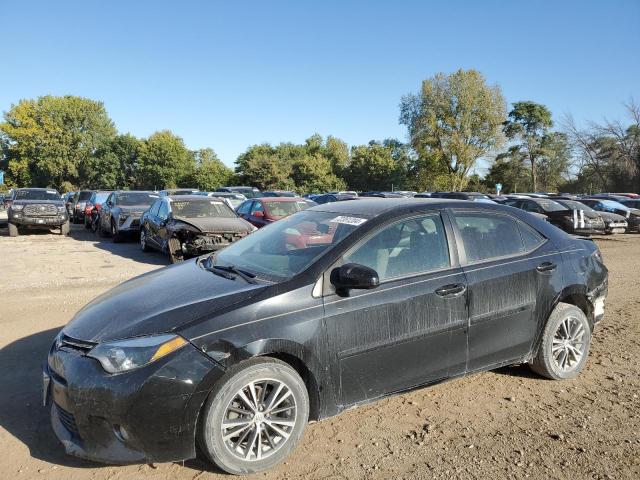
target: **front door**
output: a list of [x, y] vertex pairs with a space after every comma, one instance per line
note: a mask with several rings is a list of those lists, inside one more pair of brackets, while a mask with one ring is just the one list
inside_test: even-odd
[[[464, 372], [466, 363], [467, 329], [466, 282], [462, 270], [458, 265], [448, 220], [436, 212], [411, 217], [380, 227], [345, 254], [339, 263], [359, 263], [377, 270], [381, 285], [373, 290], [352, 290], [347, 297], [331, 293], [325, 296], [325, 316], [330, 348], [334, 350], [333, 374], [340, 378], [340, 394], [342, 406], [358, 403]], [[329, 277], [328, 273], [325, 277], [325, 286]]]

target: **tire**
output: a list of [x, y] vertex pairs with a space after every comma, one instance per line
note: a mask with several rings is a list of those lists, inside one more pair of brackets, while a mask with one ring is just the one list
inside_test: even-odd
[[180, 242], [177, 238], [173, 237], [169, 239], [167, 247], [168, 252], [171, 263], [174, 264], [184, 261], [184, 256]]
[[84, 222], [84, 226], [87, 230], [91, 229], [91, 220], [87, 221], [87, 217], [85, 214]]
[[148, 235], [147, 236], [147, 231], [145, 227], [143, 227], [140, 232], [140, 246], [142, 251], [145, 252], [149, 252], [152, 250], [151, 249], [148, 245], [146, 240]]
[[98, 220], [97, 231], [99, 236], [103, 238], [105, 238], [108, 236], [108, 232], [107, 232], [103, 229], [101, 220], [99, 218]]
[[[309, 410], [309, 399], [305, 383], [296, 371], [286, 363], [267, 357], [260, 357], [243, 362], [231, 368], [219, 382], [210, 394], [203, 408], [201, 427], [198, 433], [199, 444], [203, 453], [216, 465], [226, 472], [237, 475], [254, 473], [268, 469], [283, 461], [297, 445], [302, 437], [308, 420]], [[255, 397], [261, 407], [257, 408], [248, 390], [253, 385]], [[223, 427], [224, 419], [235, 421], [239, 426]], [[276, 410], [275, 414], [270, 415], [265, 407], [276, 401], [271, 409]], [[240, 399], [241, 391], [249, 401], [253, 403], [254, 407]], [[283, 436], [270, 426], [274, 424], [285, 434]], [[257, 459], [259, 446], [262, 459]], [[265, 388], [266, 396], [262, 397], [262, 388]], [[241, 428], [245, 419], [248, 427]], [[224, 436], [230, 433], [232, 435], [225, 441]], [[248, 413], [253, 411], [257, 414], [251, 417]], [[236, 442], [240, 445], [236, 448], [231, 444]], [[241, 406], [241, 410], [229, 410]], [[247, 445], [251, 439], [251, 447]]]
[[64, 236], [68, 235], [68, 234], [70, 230], [70, 224], [68, 220], [67, 222], [66, 222], [60, 226], [60, 235]]
[[118, 232], [115, 222], [112, 219], [111, 224], [111, 235], [113, 243], [120, 243], [121, 241], [121, 236]]
[[550, 316], [545, 327], [537, 354], [530, 365], [531, 369], [540, 375], [553, 380], [562, 380], [576, 377], [584, 367], [588, 356], [592, 333], [590, 324], [583, 311], [576, 306], [564, 303], [559, 303]]
[[11, 223], [8, 223], [9, 236], [11, 237], [15, 237], [19, 236], [19, 230], [17, 226]]

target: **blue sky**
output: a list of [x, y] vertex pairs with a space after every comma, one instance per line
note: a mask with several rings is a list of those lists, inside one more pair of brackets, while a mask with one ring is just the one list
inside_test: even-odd
[[224, 162], [232, 166], [236, 156], [253, 143], [290, 141], [300, 142], [315, 132], [340, 137], [352, 145], [393, 136], [406, 141], [406, 130], [398, 124], [398, 105], [402, 95], [417, 90], [421, 81], [437, 72], [450, 72], [462, 67], [479, 69], [490, 83], [499, 83], [508, 102], [528, 99], [548, 105], [558, 120], [565, 113], [572, 113], [579, 122], [623, 117], [623, 102], [633, 96], [640, 101], [640, 1], [398, 1], [181, 1], [84, 1], [44, 2], [0, 0], [0, 110], [5, 111], [20, 99], [47, 94], [74, 94], [102, 100], [119, 130], [143, 137], [158, 129], [169, 129], [184, 138], [188, 148], [213, 147]]

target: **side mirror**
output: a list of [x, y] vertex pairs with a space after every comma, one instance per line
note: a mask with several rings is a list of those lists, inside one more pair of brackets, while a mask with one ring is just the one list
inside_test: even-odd
[[261, 211], [256, 211], [251, 214], [251, 215], [257, 218], [262, 218], [264, 217], [264, 213]]
[[379, 277], [377, 272], [371, 268], [360, 264], [352, 263], [348, 263], [332, 270], [330, 277], [330, 282], [335, 286], [338, 293], [343, 294], [347, 293], [350, 289], [372, 289], [379, 286]]

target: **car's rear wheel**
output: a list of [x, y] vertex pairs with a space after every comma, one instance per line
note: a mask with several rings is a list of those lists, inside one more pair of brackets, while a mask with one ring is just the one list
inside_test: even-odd
[[286, 458], [300, 441], [308, 420], [309, 410], [309, 399], [305, 383], [296, 371], [284, 362], [270, 358], [259, 358], [244, 362], [230, 370], [211, 393], [204, 408], [199, 438], [201, 448], [211, 461], [225, 471], [234, 474], [247, 474], [269, 469]]
[[11, 237], [16, 237], [19, 235], [19, 231], [18, 226], [11, 223], [8, 223], [9, 235]]
[[150, 248], [147, 243], [147, 232], [146, 228], [143, 227], [140, 232], [140, 246], [142, 251], [145, 252], [149, 252]]
[[531, 364], [532, 370], [541, 375], [554, 380], [568, 379], [577, 376], [583, 368], [587, 360], [592, 334], [590, 324], [583, 311], [576, 306], [564, 303], [560, 303], [553, 311], [546, 325], [537, 354]]
[[87, 217], [85, 214], [84, 221], [84, 226], [86, 230], [91, 229], [91, 217]]

